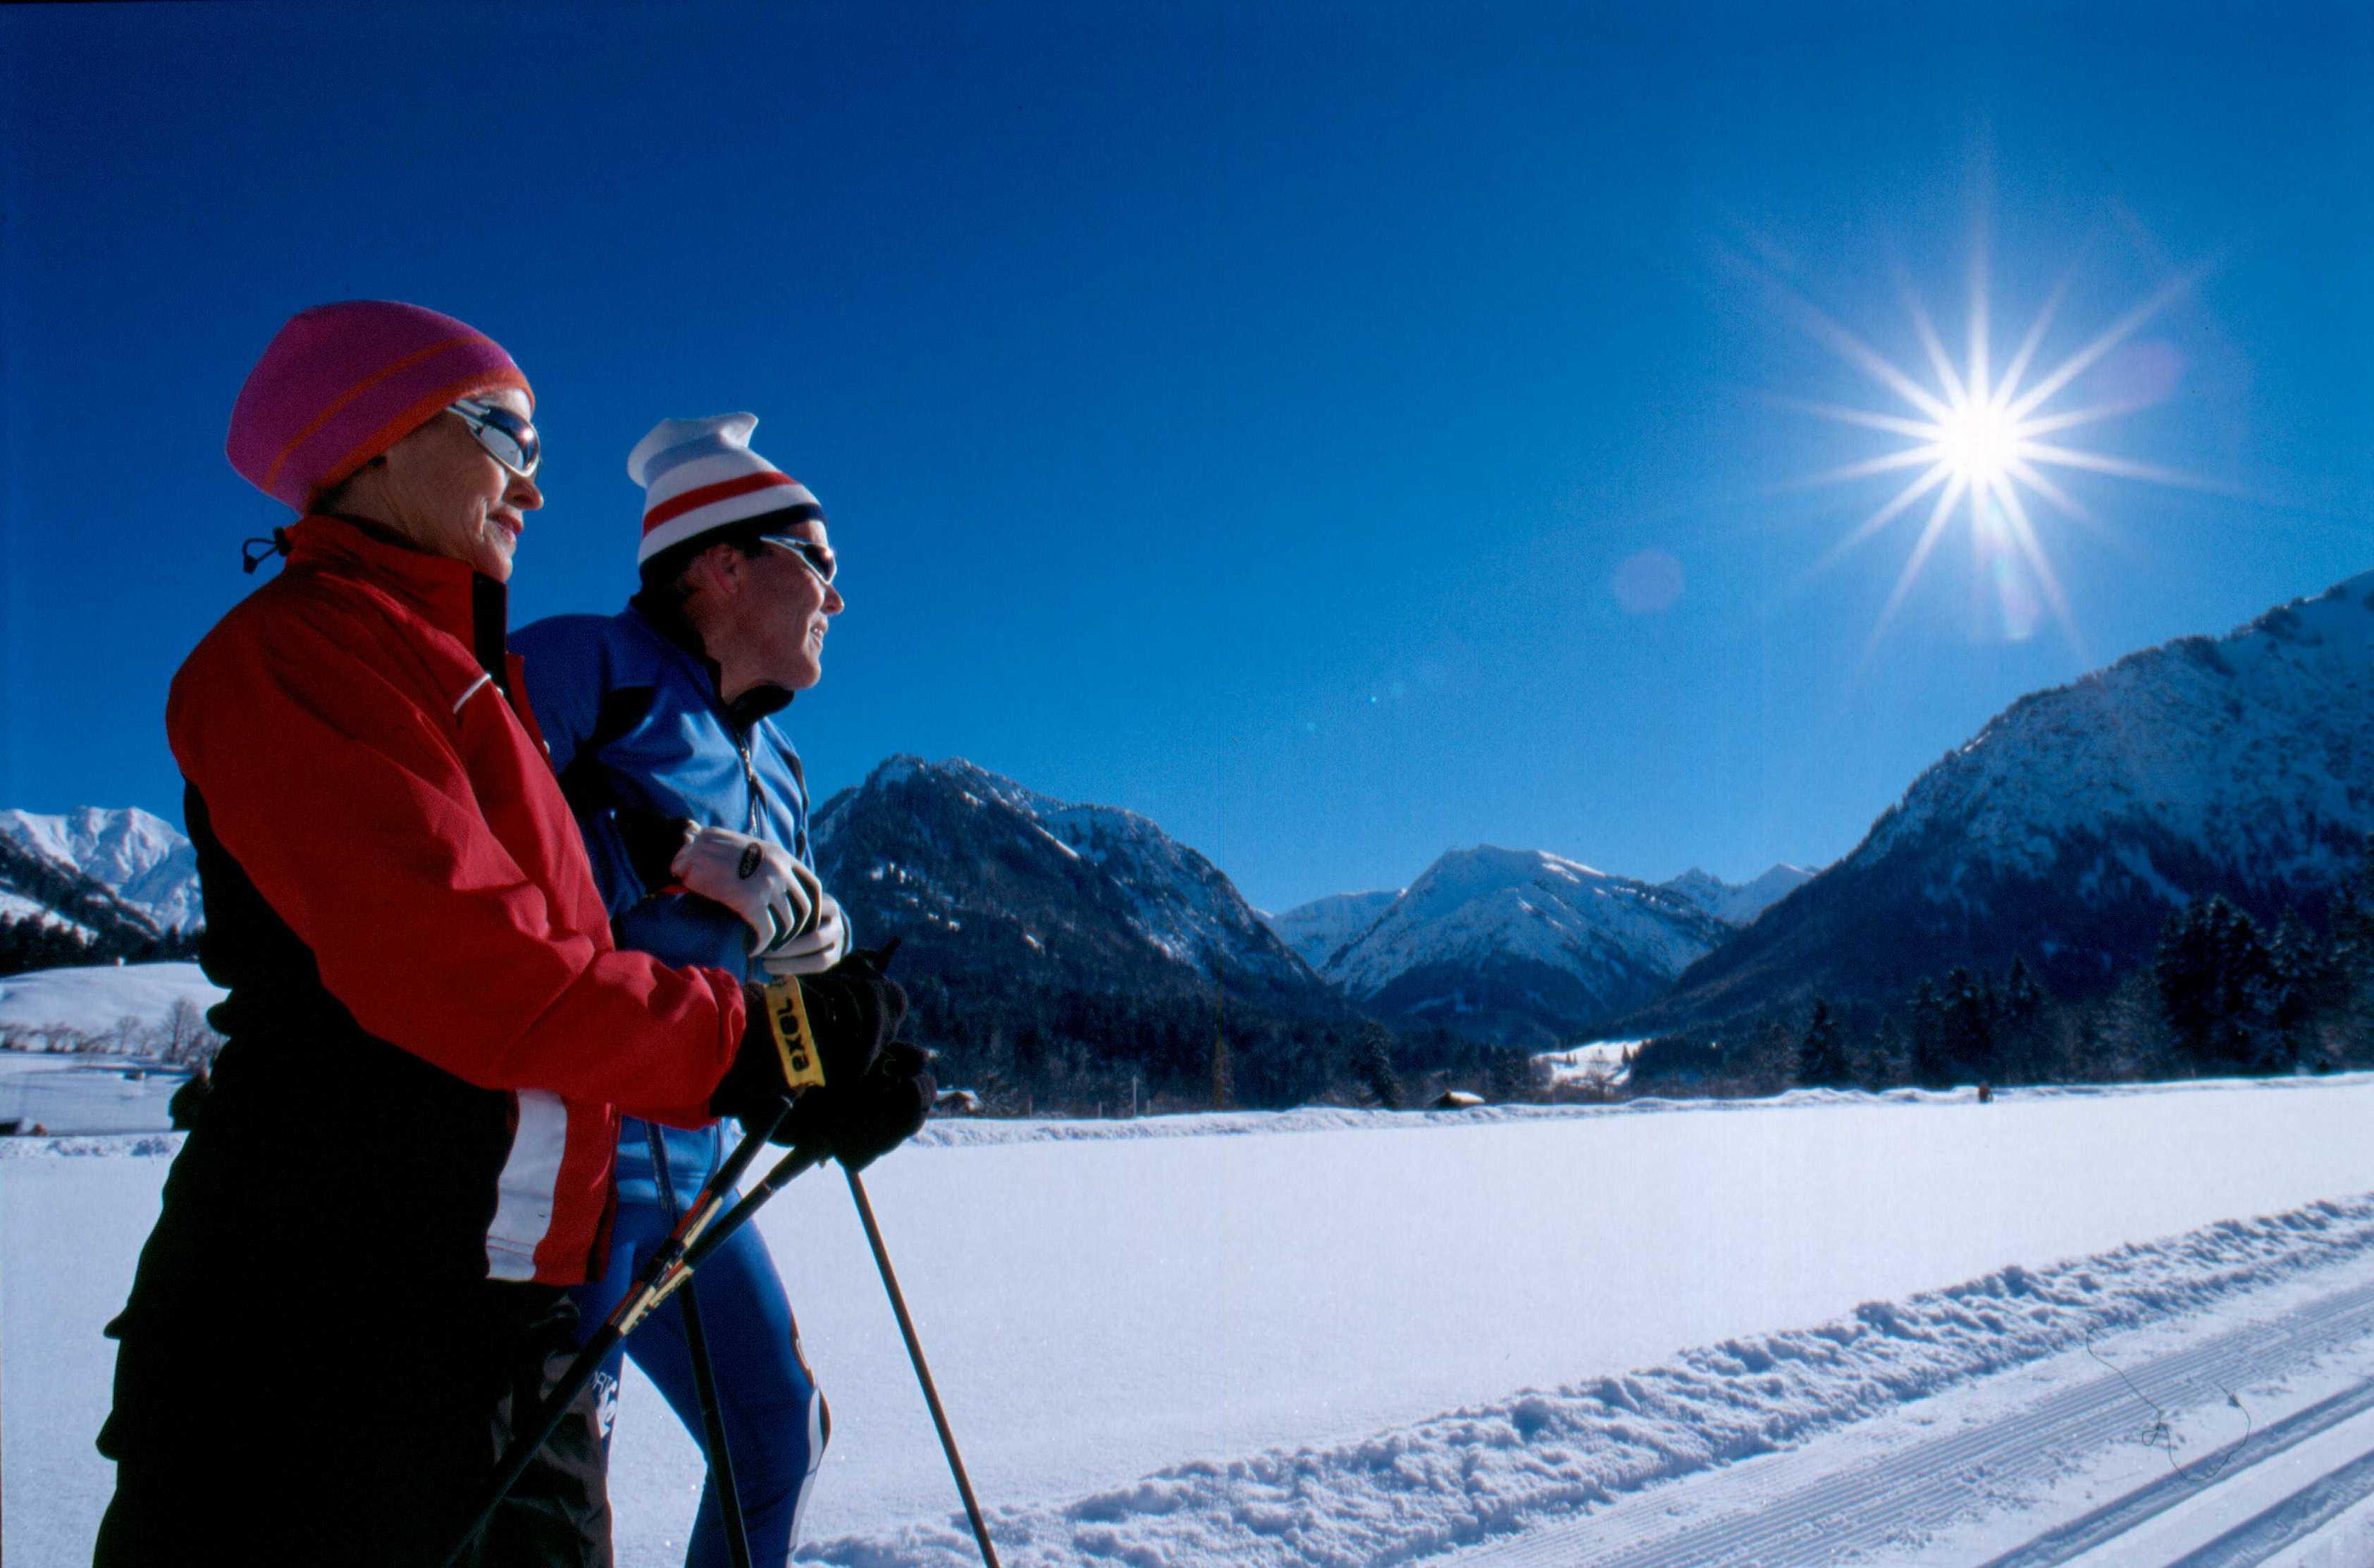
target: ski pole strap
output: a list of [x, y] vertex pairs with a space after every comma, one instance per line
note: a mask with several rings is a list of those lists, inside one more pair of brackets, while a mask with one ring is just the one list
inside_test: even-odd
[[767, 1013], [788, 1088], [794, 1091], [824, 1085], [825, 1078], [805, 1011], [804, 997], [796, 979], [788, 977], [771, 981], [764, 989]]

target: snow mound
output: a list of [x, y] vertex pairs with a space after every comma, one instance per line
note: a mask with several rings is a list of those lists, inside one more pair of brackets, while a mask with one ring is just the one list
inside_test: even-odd
[[[2198, 1311], [2303, 1272], [2374, 1254], [2374, 1194], [2199, 1230], [2039, 1268], [2014, 1267], [1895, 1303], [1867, 1303], [1844, 1316], [1809, 1328], [1741, 1337], [1682, 1352], [1672, 1363], [1557, 1389], [1530, 1391], [1346, 1443], [1272, 1450], [1229, 1462], [1192, 1462], [1059, 1504], [992, 1509], [991, 1528], [1003, 1560], [1019, 1567], [1109, 1558], [1124, 1563], [1394, 1564], [1517, 1530], [1545, 1515], [1608, 1503], [1639, 1489], [1783, 1448], [1975, 1379], [2088, 1344], [2094, 1338]], [[978, 1560], [960, 1519], [805, 1545], [797, 1557], [852, 1568], [952, 1567]]]

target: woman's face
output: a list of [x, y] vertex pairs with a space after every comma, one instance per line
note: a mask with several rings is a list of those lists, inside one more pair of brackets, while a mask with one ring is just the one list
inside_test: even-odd
[[[477, 572], [499, 582], [508, 582], [525, 513], [541, 507], [542, 496], [533, 480], [511, 473], [481, 446], [459, 416], [444, 410], [389, 449], [378, 498], [388, 515], [381, 519], [424, 551], [465, 562]], [[525, 394], [514, 388], [499, 388], [470, 395], [527, 417], [531, 409]]]

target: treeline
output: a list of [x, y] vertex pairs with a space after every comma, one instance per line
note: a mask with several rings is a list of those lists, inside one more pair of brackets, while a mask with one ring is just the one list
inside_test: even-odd
[[2374, 1066], [2374, 841], [2365, 858], [2318, 925], [2287, 910], [2270, 930], [2222, 896], [2201, 900], [2168, 915], [2150, 961], [2133, 969], [2110, 992], [2072, 1001], [2054, 998], [2019, 958], [1999, 974], [1962, 967], [1923, 982], [1898, 1006], [1834, 1006], [1821, 998], [1794, 1014], [1769, 1014], [1711, 1034], [1659, 1036], [1634, 1049], [1626, 1088], [1632, 1094], [1757, 1095], [1799, 1087], [1889, 1088], [2141, 1081], [2198, 1077], [2283, 1074]]
[[194, 960], [196, 955], [196, 934], [171, 932], [153, 937], [102, 933], [95, 937], [67, 926], [32, 917], [0, 917], [0, 977], [38, 970], [117, 962], [147, 962]]
[[972, 1089], [991, 1114], [1108, 1115], [1205, 1110], [1216, 1107], [1276, 1108], [1312, 1103], [1379, 1104], [1398, 1108], [1455, 1087], [1498, 1086], [1501, 1099], [1521, 1096], [1527, 1081], [1527, 1056], [1438, 1030], [1395, 1030], [1349, 1012], [1318, 1018], [1284, 1012], [1252, 998], [1187, 989], [1089, 992], [1038, 985], [1005, 973], [923, 973], [900, 976], [911, 1005], [907, 1034], [937, 1053], [936, 1074], [943, 1087]]

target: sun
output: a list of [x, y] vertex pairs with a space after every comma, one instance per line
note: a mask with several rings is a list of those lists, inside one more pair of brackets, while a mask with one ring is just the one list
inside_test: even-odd
[[1898, 365], [1811, 304], [1794, 301], [1799, 324], [1898, 400], [1893, 410], [1875, 410], [1782, 397], [1774, 400], [1829, 420], [1900, 438], [1893, 450], [1799, 481], [1807, 486], [1851, 482], [1910, 470], [1911, 477], [1823, 556], [1824, 568], [1906, 517], [1926, 514], [1872, 635], [1875, 646], [1948, 527], [1960, 516], [1985, 554], [1994, 554], [2001, 582], [2013, 571], [2032, 585], [2074, 643], [2077, 632], [2058, 575], [2043, 548], [2032, 500], [2082, 525], [2102, 525], [2048, 470], [2074, 470], [2198, 489], [2221, 489], [2195, 477], [2071, 445], [2067, 433], [2140, 410], [2140, 400], [2063, 406], [2061, 401], [2103, 357], [2196, 285], [2206, 265], [2175, 277], [2048, 371], [2034, 374], [2037, 358], [2071, 283], [2065, 276], [2007, 360], [1998, 364], [1992, 341], [1984, 247], [1972, 266], [1966, 348], [1957, 360], [1908, 285], [1905, 297], [1929, 376]]
[[1943, 459], [1951, 466], [1954, 476], [1975, 489], [1989, 489], [2001, 482], [2013, 462], [2022, 457], [2017, 424], [2006, 417], [2005, 410], [1992, 403], [1968, 400], [1949, 407], [1949, 415], [1939, 426], [1939, 444]]

